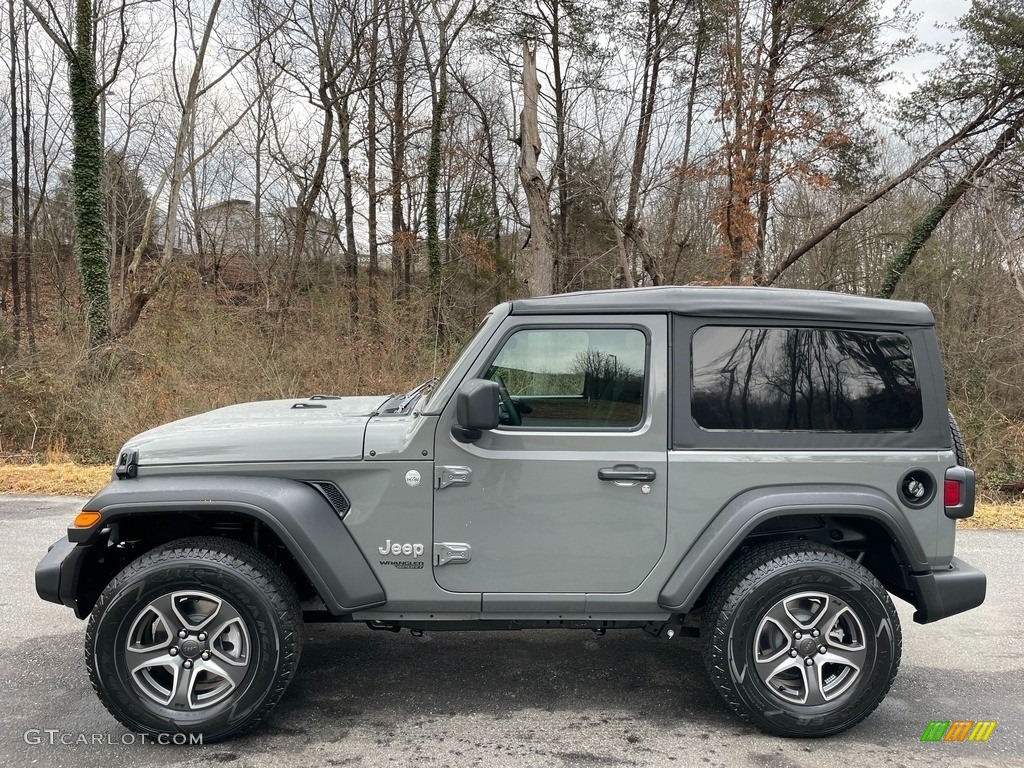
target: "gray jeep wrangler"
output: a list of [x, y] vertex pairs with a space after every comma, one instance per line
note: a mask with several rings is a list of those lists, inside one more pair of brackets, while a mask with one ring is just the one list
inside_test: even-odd
[[89, 619], [85, 642], [88, 673], [103, 704], [124, 726], [141, 733], [202, 733], [207, 741], [226, 737], [267, 718], [297, 670], [304, 621], [364, 622], [373, 629], [422, 631], [525, 628], [642, 629], [659, 637], [698, 636], [713, 684], [738, 716], [774, 734], [800, 737], [833, 735], [865, 719], [889, 691], [901, 659], [901, 626], [889, 594], [914, 604], [916, 622], [929, 623], [982, 604], [986, 576], [954, 556], [955, 521], [973, 514], [975, 483], [949, 416], [933, 316], [924, 305], [818, 292], [744, 288], [662, 287], [563, 295], [503, 303], [491, 311], [446, 376], [399, 395], [345, 398], [322, 396], [230, 406], [153, 429], [130, 439], [118, 455], [111, 484], [95, 495], [36, 568], [37, 593]]

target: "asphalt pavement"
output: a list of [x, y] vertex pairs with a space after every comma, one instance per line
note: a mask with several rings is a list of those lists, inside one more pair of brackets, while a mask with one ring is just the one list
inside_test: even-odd
[[[69, 610], [40, 600], [34, 592], [33, 569], [48, 545], [61, 536], [81, 501], [67, 498], [0, 496], [0, 767], [257, 766], [618, 766], [688, 766], [846, 768], [850, 766], [1024, 766], [1024, 619], [1021, 612], [1024, 533], [961, 531], [956, 554], [989, 574], [988, 600], [980, 609], [924, 627], [911, 622], [911, 607], [897, 600], [904, 629], [904, 660], [892, 691], [874, 714], [850, 732], [821, 741], [769, 737], [732, 717], [709, 684], [694, 640], [658, 640], [634, 629], [598, 636], [588, 631], [545, 631], [428, 633], [422, 637], [371, 631], [362, 625], [309, 625], [299, 673], [270, 720], [253, 734], [205, 747], [147, 744], [118, 724], [99, 703], [86, 676], [83, 658], [84, 625]], [[987, 743], [920, 742], [921, 734], [931, 720], [994, 720], [999, 722]]]

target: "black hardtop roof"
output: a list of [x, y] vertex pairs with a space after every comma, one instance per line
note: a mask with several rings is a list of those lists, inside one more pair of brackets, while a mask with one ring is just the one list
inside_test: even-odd
[[657, 287], [578, 292], [512, 301], [512, 313], [518, 315], [628, 313], [673, 313], [687, 316], [798, 321], [827, 321], [862, 324], [934, 326], [934, 318], [930, 309], [922, 303], [890, 300], [835, 292], [772, 288], [721, 286], [661, 286]]

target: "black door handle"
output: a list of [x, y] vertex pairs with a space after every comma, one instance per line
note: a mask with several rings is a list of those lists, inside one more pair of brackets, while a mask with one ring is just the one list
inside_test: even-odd
[[606, 467], [598, 470], [598, 476], [601, 481], [643, 481], [647, 482], [652, 481], [656, 478], [656, 472], [653, 468], [647, 467], [640, 467], [630, 464], [619, 464], [612, 467]]

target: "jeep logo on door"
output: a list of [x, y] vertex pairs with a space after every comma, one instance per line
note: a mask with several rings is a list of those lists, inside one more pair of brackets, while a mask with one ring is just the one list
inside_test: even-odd
[[389, 538], [383, 546], [378, 548], [380, 555], [387, 555], [400, 556], [398, 555], [411, 556], [417, 558], [424, 554], [424, 546], [420, 543], [404, 543], [393, 542]]

